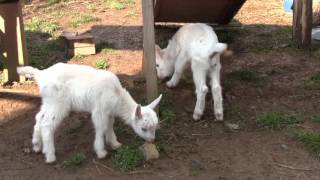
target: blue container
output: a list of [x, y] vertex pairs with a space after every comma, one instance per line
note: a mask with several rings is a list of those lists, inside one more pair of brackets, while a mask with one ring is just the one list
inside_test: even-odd
[[293, 0], [284, 0], [283, 2], [284, 10], [287, 12], [292, 12], [292, 10]]

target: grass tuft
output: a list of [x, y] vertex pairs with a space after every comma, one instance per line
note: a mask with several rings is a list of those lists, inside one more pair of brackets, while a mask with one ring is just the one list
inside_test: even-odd
[[130, 146], [124, 146], [117, 150], [117, 151], [112, 160], [113, 163], [115, 167], [121, 169], [119, 170], [128, 171], [134, 170], [137, 167], [143, 163], [144, 157], [142, 152], [138, 149], [129, 147]]
[[307, 89], [320, 89], [320, 72], [319, 72], [315, 74], [310, 77], [304, 81], [304, 84]]
[[172, 123], [176, 118], [176, 114], [173, 110], [173, 103], [171, 102], [169, 97], [165, 94], [164, 94], [160, 103], [160, 111], [159, 115], [161, 120], [161, 123], [164, 123], [164, 125], [167, 125]]
[[245, 81], [250, 82], [258, 80], [258, 77], [257, 72], [249, 69], [242, 69], [244, 70], [239, 70], [231, 73], [230, 75], [242, 81]]
[[80, 166], [86, 158], [84, 154], [82, 153], [77, 153], [75, 154], [74, 154], [69, 157], [63, 162], [63, 166], [66, 167], [73, 167]]
[[265, 113], [257, 117], [257, 122], [259, 126], [269, 129], [280, 129], [303, 122], [302, 118], [296, 115], [290, 115], [278, 112], [268, 112], [270, 113]]
[[86, 59], [87, 55], [76, 55], [72, 57], [72, 60], [79, 61], [83, 61], [85, 57]]
[[26, 22], [25, 29], [27, 31], [34, 32], [38, 32], [47, 33], [53, 36], [54, 33], [60, 29], [60, 26], [55, 22], [51, 22], [44, 19], [39, 19], [41, 18], [33, 17], [27, 24]]
[[310, 152], [314, 154], [316, 154], [316, 156], [320, 157], [320, 135], [319, 133], [303, 132], [295, 132], [294, 137], [300, 141], [300, 142], [304, 144], [305, 148]]
[[72, 27], [76, 28], [84, 24], [91, 23], [89, 22], [94, 22], [99, 20], [100, 19], [90, 15], [81, 15], [79, 16], [75, 16], [71, 19], [70, 24]]
[[110, 64], [109, 64], [108, 60], [103, 59], [99, 59], [95, 61], [95, 67], [98, 69], [105, 69], [109, 68]]
[[97, 52], [109, 53], [113, 53], [115, 52], [114, 45], [112, 43], [105, 41], [103, 41], [97, 44]]
[[121, 10], [125, 9], [130, 6], [131, 6], [136, 2], [133, 0], [104, 0], [104, 1], [108, 8], [117, 10]]
[[320, 116], [318, 114], [317, 116], [313, 116], [312, 119], [313, 122], [316, 123], [320, 123]]
[[170, 124], [176, 119], [176, 115], [175, 112], [170, 109], [166, 108], [165, 108], [161, 110], [160, 113], [161, 122], [164, 122], [166, 124]]

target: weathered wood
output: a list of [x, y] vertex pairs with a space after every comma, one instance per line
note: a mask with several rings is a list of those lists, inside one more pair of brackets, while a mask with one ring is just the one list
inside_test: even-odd
[[301, 31], [302, 40], [301, 45], [302, 43], [302, 48], [310, 48], [311, 44], [312, 25], [312, 0], [303, 0], [302, 5], [302, 21], [301, 19], [302, 25], [302, 33]]
[[293, 39], [296, 44], [297, 44], [298, 48], [303, 48], [307, 49], [310, 48], [311, 44], [311, 40], [312, 20], [312, 0], [295, 0], [294, 3], [293, 8], [294, 6], [293, 13]]
[[147, 99], [149, 103], [150, 102], [155, 99], [158, 95], [157, 78], [156, 74], [155, 51], [155, 36], [154, 23], [153, 4], [153, 0], [142, 0], [143, 23], [143, 52], [144, 68], [145, 72], [144, 72], [146, 80]]
[[96, 53], [95, 44], [93, 36], [89, 35], [78, 35], [77, 33], [69, 32], [62, 32], [64, 33], [60, 36], [64, 39], [65, 45], [66, 56], [69, 58], [76, 55], [91, 55]]
[[20, 65], [24, 65], [28, 64], [26, 49], [25, 36], [24, 28], [23, 24], [22, 11], [20, 2], [13, 2], [9, 3], [0, 3], [0, 24], [1, 40], [0, 52], [1, 56], [4, 60], [4, 82], [20, 81], [24, 81], [26, 79], [23, 77], [18, 75], [16, 71], [16, 67]]
[[154, 0], [155, 4], [155, 21], [158, 22], [199, 22], [217, 24], [228, 24], [232, 19], [245, 2], [247, 0]]

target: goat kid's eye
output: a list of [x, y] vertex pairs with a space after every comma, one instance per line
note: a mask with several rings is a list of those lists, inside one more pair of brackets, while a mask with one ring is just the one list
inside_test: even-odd
[[159, 67], [159, 64], [156, 64], [156, 67]]
[[145, 128], [140, 129], [144, 132], [147, 132], [147, 129]]

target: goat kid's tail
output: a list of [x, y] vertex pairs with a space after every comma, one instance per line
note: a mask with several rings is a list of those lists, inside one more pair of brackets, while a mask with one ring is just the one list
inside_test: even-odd
[[34, 78], [39, 74], [40, 70], [32, 67], [30, 66], [23, 66], [21, 67], [17, 67], [17, 73], [20, 75], [24, 76], [28, 78]]
[[218, 54], [222, 54], [227, 48], [227, 44], [225, 43], [217, 43], [214, 48], [212, 53], [209, 58], [211, 59], [215, 57], [214, 56]]

